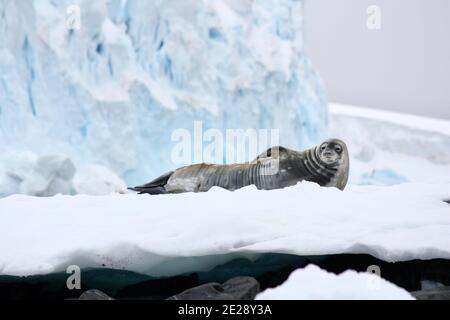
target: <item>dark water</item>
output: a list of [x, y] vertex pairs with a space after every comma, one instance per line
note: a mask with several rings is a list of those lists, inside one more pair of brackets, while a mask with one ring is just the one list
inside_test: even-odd
[[156, 278], [134, 272], [104, 268], [82, 270], [81, 277], [82, 288], [78, 290], [67, 290], [66, 281], [69, 275], [65, 273], [59, 273], [24, 277], [0, 276], [0, 299], [37, 299], [41, 300], [77, 298], [84, 291], [90, 289], [98, 289], [113, 297], [121, 299], [164, 299], [198, 285], [210, 282], [217, 282], [221, 283], [235, 276], [251, 276], [256, 278], [260, 283], [262, 290], [279, 285], [285, 281], [292, 271], [312, 263], [330, 272], [339, 273], [349, 269], [360, 271], [367, 271], [368, 266], [375, 265], [380, 268], [382, 277], [409, 291], [421, 290], [421, 280], [437, 281], [445, 285], [450, 285], [450, 260], [439, 259], [427, 260], [418, 260], [390, 263], [377, 259], [369, 255], [348, 254], [319, 256], [300, 256], [284, 254], [265, 254], [254, 261], [243, 258], [236, 259], [216, 267], [210, 271], [179, 275], [174, 277]]

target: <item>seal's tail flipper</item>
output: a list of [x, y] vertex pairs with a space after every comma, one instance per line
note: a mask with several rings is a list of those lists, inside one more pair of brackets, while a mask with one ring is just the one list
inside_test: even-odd
[[168, 193], [166, 189], [164, 187], [167, 183], [167, 182], [173, 173], [173, 171], [171, 171], [142, 186], [138, 186], [133, 188], [129, 188], [127, 189], [135, 191], [141, 194], [145, 194], [145, 193], [153, 195], [160, 194], [166, 194]]

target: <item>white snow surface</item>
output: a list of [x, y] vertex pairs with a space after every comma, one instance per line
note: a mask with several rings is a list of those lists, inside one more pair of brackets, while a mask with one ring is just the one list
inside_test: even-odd
[[125, 183], [111, 171], [104, 167], [96, 165], [88, 165], [83, 168], [75, 175], [74, 180], [74, 186], [76, 193], [80, 194], [97, 195], [106, 195], [116, 193], [127, 193], [127, 187]]
[[257, 295], [256, 300], [381, 300], [415, 300], [406, 290], [395, 285], [377, 276], [366, 273], [359, 273], [352, 270], [348, 270], [338, 275], [325, 271], [314, 265], [309, 265], [305, 268], [296, 270], [291, 274], [286, 282], [276, 288], [268, 289]]
[[65, 270], [71, 264], [87, 267], [109, 267], [129, 270], [156, 276], [169, 276], [186, 272], [205, 271], [239, 256], [253, 257], [266, 252], [313, 255], [348, 253], [366, 253], [387, 261], [400, 261], [414, 259], [450, 258], [450, 206], [441, 200], [450, 197], [450, 183], [406, 183], [393, 186], [349, 186], [344, 192], [333, 188], [323, 188], [313, 183], [304, 182], [289, 188], [262, 192], [252, 186], [232, 192], [216, 188], [207, 193], [153, 196], [132, 194], [100, 196], [59, 196], [43, 198], [15, 195], [0, 199], [0, 274], [19, 275], [39, 274]]

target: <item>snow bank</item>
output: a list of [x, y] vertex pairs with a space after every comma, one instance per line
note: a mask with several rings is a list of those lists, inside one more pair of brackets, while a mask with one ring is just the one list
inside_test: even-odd
[[407, 181], [414, 182], [450, 182], [450, 121], [370, 109], [366, 108], [334, 104], [330, 104], [330, 121], [329, 136], [340, 138], [346, 142], [349, 148], [350, 158], [350, 169], [349, 184], [365, 184], [390, 185], [402, 183]]
[[258, 295], [255, 300], [376, 300], [380, 299], [385, 300], [414, 300], [414, 298], [405, 290], [375, 275], [371, 275], [367, 273], [358, 273], [352, 270], [346, 271], [338, 275], [325, 271], [314, 265], [310, 265], [305, 268], [294, 271], [289, 277], [287, 281], [278, 287], [272, 289], [268, 289]]
[[208, 193], [153, 196], [132, 194], [103, 196], [57, 196], [50, 198], [40, 198], [18, 195], [0, 199], [0, 274], [22, 275], [62, 271], [73, 263], [83, 267], [109, 267], [129, 270], [156, 276], [166, 276], [195, 271], [204, 271], [233, 258], [267, 252], [312, 255], [351, 253], [366, 253], [387, 261], [399, 261], [415, 259], [450, 258], [450, 206], [441, 200], [450, 196], [450, 184], [418, 184], [406, 183], [390, 187], [364, 186], [350, 186], [343, 192], [333, 188], [322, 188], [312, 183], [301, 183], [296, 186], [279, 190], [259, 191], [252, 186], [233, 192], [215, 188]]

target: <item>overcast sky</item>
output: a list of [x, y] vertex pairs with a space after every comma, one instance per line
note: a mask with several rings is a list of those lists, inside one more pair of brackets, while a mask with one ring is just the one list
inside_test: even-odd
[[[330, 101], [425, 115], [433, 117], [450, 119], [450, 0], [380, 0], [376, 1], [358, 0], [306, 0], [305, 8], [306, 49], [325, 82]], [[366, 11], [370, 5], [377, 5], [381, 10], [381, 30], [369, 30], [366, 23], [369, 16]]]

